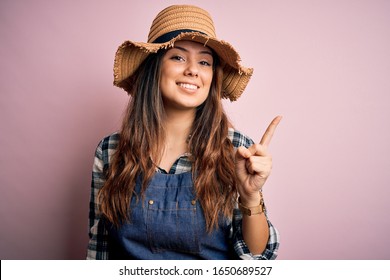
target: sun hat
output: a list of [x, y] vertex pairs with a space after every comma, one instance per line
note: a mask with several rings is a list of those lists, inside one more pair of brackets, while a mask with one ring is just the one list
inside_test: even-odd
[[131, 94], [131, 86], [127, 80], [132, 76], [147, 56], [160, 50], [173, 47], [175, 42], [181, 40], [189, 40], [201, 43], [215, 51], [222, 63], [223, 68], [222, 97], [235, 101], [240, 97], [248, 83], [253, 72], [253, 68], [246, 68], [240, 64], [241, 59], [237, 51], [227, 42], [217, 39], [213, 21], [209, 13], [201, 8], [191, 5], [174, 5], [166, 8], [159, 13], [152, 23], [147, 42], [140, 42], [126, 41], [119, 46], [115, 56], [114, 67], [114, 84]]

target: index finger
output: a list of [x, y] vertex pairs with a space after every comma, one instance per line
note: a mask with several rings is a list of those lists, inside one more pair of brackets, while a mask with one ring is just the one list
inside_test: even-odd
[[267, 128], [265, 132], [260, 141], [260, 144], [265, 146], [268, 147], [270, 143], [275, 130], [276, 130], [276, 128], [280, 122], [282, 118], [282, 116], [278, 116], [276, 117], [275, 117]]

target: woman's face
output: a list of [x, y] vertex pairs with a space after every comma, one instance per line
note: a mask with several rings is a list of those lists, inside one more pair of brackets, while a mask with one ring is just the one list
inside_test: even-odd
[[202, 44], [190, 41], [177, 41], [171, 49], [167, 50], [162, 60], [161, 69], [160, 88], [166, 112], [167, 110], [194, 110], [205, 101], [209, 93], [213, 75], [213, 58], [211, 49]]

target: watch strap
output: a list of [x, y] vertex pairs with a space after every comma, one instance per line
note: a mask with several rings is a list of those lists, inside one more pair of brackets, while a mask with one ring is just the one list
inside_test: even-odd
[[261, 198], [260, 196], [260, 201], [259, 205], [252, 207], [248, 207], [242, 204], [241, 203], [239, 198], [238, 202], [238, 205], [240, 210], [242, 214], [249, 216], [256, 215], [260, 214], [264, 212], [264, 203], [263, 198], [261, 193], [260, 192]]

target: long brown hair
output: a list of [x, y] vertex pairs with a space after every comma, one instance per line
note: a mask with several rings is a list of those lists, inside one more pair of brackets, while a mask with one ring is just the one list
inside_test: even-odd
[[[159, 86], [161, 60], [166, 51], [159, 51], [158, 53], [149, 55], [140, 67], [132, 80], [124, 81], [132, 85], [132, 95], [122, 125], [118, 147], [113, 156], [106, 174], [106, 181], [99, 193], [102, 214], [112, 223], [116, 225], [129, 220], [131, 198], [134, 194], [138, 198], [143, 194], [150, 180], [155, 172], [155, 166], [152, 159], [160, 159], [165, 138], [164, 125], [164, 108]], [[218, 226], [219, 219], [222, 217], [231, 218], [235, 201], [237, 197], [234, 163], [233, 145], [227, 137], [230, 123], [223, 109], [221, 100], [222, 90], [222, 69], [216, 57], [215, 61], [213, 79], [209, 94], [204, 103], [197, 108], [196, 114], [188, 144], [192, 162], [192, 172], [196, 197], [199, 201], [204, 212], [207, 230], [210, 231]], [[135, 192], [135, 186], [137, 177], [142, 175], [142, 186], [140, 195]]]

